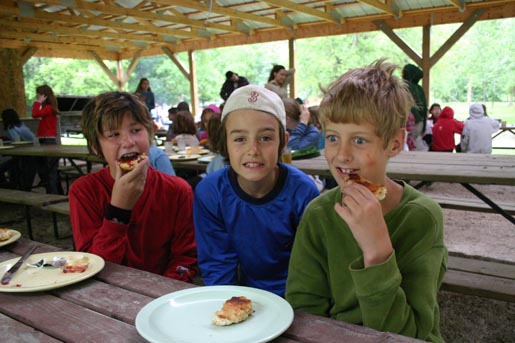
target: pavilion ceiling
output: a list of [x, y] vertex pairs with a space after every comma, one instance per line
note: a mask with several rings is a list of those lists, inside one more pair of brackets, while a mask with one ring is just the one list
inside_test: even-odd
[[147, 56], [162, 54], [164, 50], [175, 52], [187, 51], [291, 39], [333, 35], [377, 30], [379, 21], [392, 29], [463, 22], [474, 13], [481, 13], [480, 20], [515, 17], [515, 0], [318, 0], [265, 0], [261, 1], [247, 0], [70, 0], [21, 1], [0, 0], [0, 47], [24, 50], [32, 49], [37, 57], [91, 58], [95, 55], [103, 59], [116, 60], [131, 58], [136, 55]]

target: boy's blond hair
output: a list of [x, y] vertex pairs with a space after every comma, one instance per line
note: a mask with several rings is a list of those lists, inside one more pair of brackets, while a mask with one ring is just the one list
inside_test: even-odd
[[81, 123], [83, 134], [87, 141], [89, 153], [104, 157], [98, 138], [103, 134], [103, 128], [116, 129], [120, 127], [125, 114], [131, 114], [134, 120], [144, 126], [148, 133], [150, 145], [154, 137], [153, 128], [153, 122], [146, 106], [135, 96], [126, 92], [106, 92], [92, 99], [84, 108], [82, 114]]
[[407, 86], [402, 79], [393, 75], [398, 66], [381, 59], [364, 68], [352, 69], [342, 75], [327, 88], [323, 89], [324, 95], [319, 110], [321, 122], [324, 129], [328, 122], [339, 123], [352, 123], [359, 124], [367, 122], [376, 127], [376, 134], [383, 139], [384, 149], [401, 128], [405, 128], [410, 109], [413, 105], [414, 101]]

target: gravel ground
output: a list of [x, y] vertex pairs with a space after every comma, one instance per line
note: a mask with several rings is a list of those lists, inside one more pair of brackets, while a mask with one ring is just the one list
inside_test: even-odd
[[[444, 339], [448, 342], [477, 342], [486, 343], [515, 342], [515, 303], [506, 302], [448, 292], [440, 290], [439, 301], [441, 309], [441, 329]], [[499, 215], [452, 210], [444, 210], [445, 222], [445, 237], [447, 246], [450, 252], [479, 258], [500, 260], [515, 264], [515, 226]], [[64, 250], [72, 250], [72, 238], [54, 239], [53, 234], [52, 218], [51, 213], [36, 209], [32, 209], [34, 240], [59, 247]], [[27, 234], [23, 208], [18, 206], [6, 204], [0, 204], [0, 222], [12, 221], [7, 226], [21, 232], [25, 237]], [[475, 197], [459, 184], [435, 183], [428, 187], [423, 187], [422, 191], [428, 194], [435, 194], [459, 197]], [[515, 194], [512, 187], [490, 186], [476, 186], [483, 192], [494, 200], [515, 203]], [[59, 231], [61, 236], [71, 236], [71, 227], [67, 216], [58, 215]]]

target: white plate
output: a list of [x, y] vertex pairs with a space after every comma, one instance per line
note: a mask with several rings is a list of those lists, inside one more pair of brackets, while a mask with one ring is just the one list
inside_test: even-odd
[[[272, 293], [262, 290], [248, 287], [236, 286], [207, 286], [187, 289], [168, 294], [154, 300], [140, 310], [135, 321], [137, 332], [151, 343], [178, 342], [185, 343], [194, 342], [217, 343], [250, 343], [267, 342], [277, 337], [287, 330], [293, 320], [293, 309], [286, 300]], [[215, 312], [221, 309], [224, 302], [234, 296], [245, 296], [252, 301], [254, 312], [248, 319], [243, 322], [227, 326], [217, 326], [211, 323]]]
[[4, 146], [0, 146], [0, 150], [5, 149], [10, 149], [15, 147], [11, 145], [2, 145]]
[[198, 159], [199, 162], [204, 163], [208, 163], [212, 161], [214, 159], [215, 155], [211, 155], [207, 156], [203, 156], [199, 158]]
[[175, 161], [183, 161], [196, 160], [202, 155], [196, 154], [177, 154], [173, 155], [169, 155], [170, 160]]
[[182, 155], [187, 154], [185, 155], [192, 154], [197, 154], [204, 155], [209, 153], [210, 151], [211, 150], [200, 148], [191, 148], [191, 150], [188, 149], [188, 148], [185, 150], [181, 150], [176, 153]]
[[[105, 263], [101, 257], [96, 255], [82, 252], [61, 251], [57, 252], [42, 253], [31, 255], [14, 275], [8, 285], [0, 285], [0, 292], [29, 292], [50, 290], [72, 284], [87, 279], [98, 273], [104, 267]], [[48, 267], [38, 268], [31, 267], [26, 264], [31, 263], [35, 263], [44, 258], [51, 261], [55, 256], [59, 257], [63, 257], [68, 261], [72, 261], [87, 257], [89, 265], [87, 269], [81, 273], [65, 273], [59, 268]], [[8, 269], [18, 261], [19, 257], [0, 263], [0, 276], [3, 276]]]
[[[8, 239], [4, 241], [0, 241], [0, 247], [10, 244], [16, 241], [21, 237], [21, 233], [15, 230], [9, 230], [12, 232], [12, 236]], [[2, 275], [4, 274], [0, 274], [0, 276]]]

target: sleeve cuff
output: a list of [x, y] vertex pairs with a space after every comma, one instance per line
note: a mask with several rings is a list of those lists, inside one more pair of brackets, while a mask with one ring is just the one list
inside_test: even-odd
[[108, 204], [104, 215], [105, 219], [109, 220], [109, 221], [122, 224], [129, 224], [131, 216], [132, 211], [130, 210], [122, 209], [114, 206], [110, 204]]
[[386, 291], [392, 287], [394, 287], [401, 283], [401, 275], [396, 261], [395, 250], [384, 263], [364, 268], [364, 263], [362, 257], [352, 262], [349, 268], [355, 285], [356, 292], [359, 297], [366, 296], [371, 296], [382, 291], [380, 290]]

